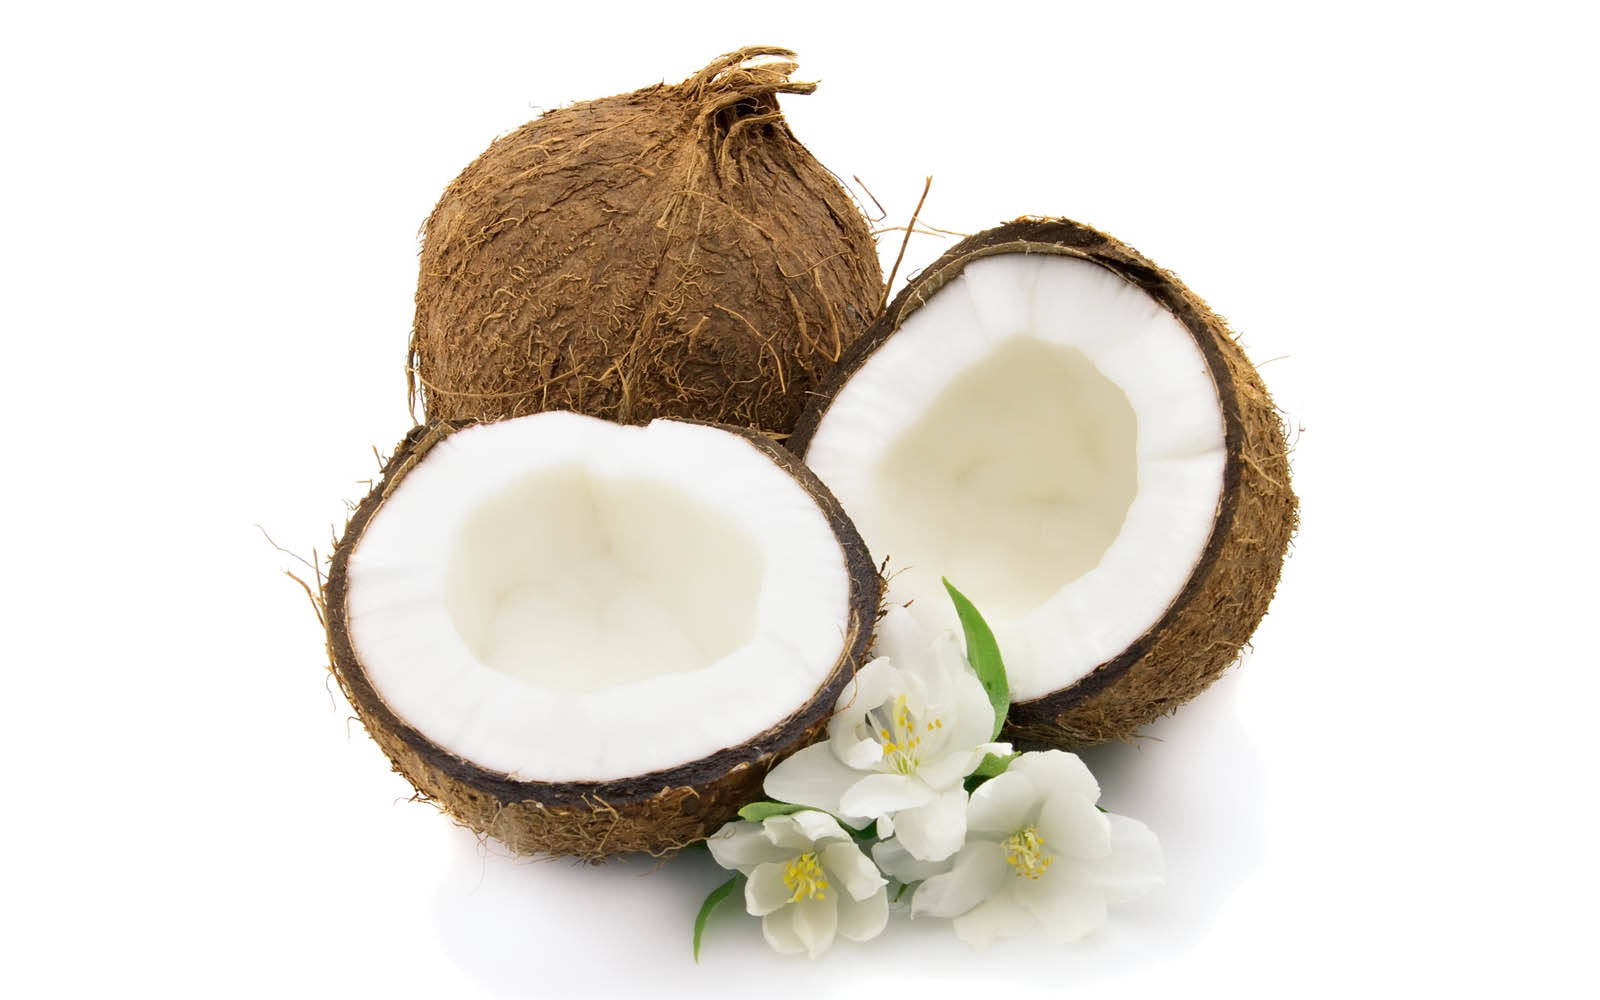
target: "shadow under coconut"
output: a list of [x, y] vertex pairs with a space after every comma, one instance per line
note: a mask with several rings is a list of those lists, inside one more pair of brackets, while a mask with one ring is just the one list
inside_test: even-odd
[[[678, 986], [703, 998], [708, 980], [696, 980], [690, 945], [694, 914], [707, 893], [729, 876], [702, 850], [692, 850], [664, 863], [648, 857], [620, 859], [596, 867], [567, 859], [535, 860], [511, 856], [503, 846], [461, 829], [454, 841], [456, 856], [435, 893], [435, 921], [437, 936], [462, 970], [493, 995], [518, 996], [632, 995], [646, 982], [652, 995], [679, 996]], [[743, 923], [730, 905], [707, 933], [722, 935]], [[748, 950], [760, 943], [759, 928]]]
[[780, 971], [787, 985], [817, 997], [856, 995], [876, 981], [900, 991], [925, 976], [948, 983], [970, 980], [991, 994], [998, 983], [1073, 985], [1134, 974], [1184, 952], [1206, 938], [1225, 901], [1259, 863], [1262, 851], [1261, 760], [1237, 714], [1238, 679], [1232, 670], [1181, 711], [1150, 726], [1140, 744], [1099, 747], [1082, 755], [1102, 785], [1105, 808], [1143, 820], [1158, 834], [1167, 857], [1168, 883], [1139, 901], [1114, 907], [1107, 925], [1074, 947], [1054, 948], [1040, 932], [999, 942], [983, 953], [972, 953], [956, 939], [947, 922], [894, 913], [882, 937], [863, 944], [840, 940], [817, 963], [769, 952], [756, 920], [745, 916], [733, 899], [720, 907], [707, 925], [700, 966], [690, 958], [691, 922], [705, 893], [728, 877], [702, 849], [689, 851], [665, 863], [642, 857], [590, 867], [565, 860], [533, 861], [512, 857], [496, 842], [481, 843], [467, 830], [456, 831], [456, 857], [435, 894], [435, 922], [439, 939], [463, 971], [490, 993], [507, 996], [632, 993], [647, 985], [652, 996], [704, 996], [719, 983], [762, 981]]
[[1081, 754], [1103, 788], [1101, 804], [1110, 811], [1140, 819], [1156, 832], [1166, 857], [1167, 883], [1139, 901], [1115, 907], [1104, 932], [1110, 940], [1132, 945], [1148, 959], [1178, 955], [1204, 940], [1228, 899], [1261, 862], [1263, 851], [1262, 770], [1260, 754], [1238, 716], [1239, 673], [1234, 668], [1177, 713], [1147, 727], [1139, 743], [1106, 745]]

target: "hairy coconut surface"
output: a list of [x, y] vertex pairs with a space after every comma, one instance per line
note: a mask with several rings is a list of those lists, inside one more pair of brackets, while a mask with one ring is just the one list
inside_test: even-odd
[[[372, 523], [407, 477], [439, 442], [476, 421], [451, 421], [418, 426], [402, 441], [386, 465], [380, 482], [356, 509], [336, 549], [322, 595], [332, 672], [369, 733], [422, 797], [474, 831], [498, 839], [516, 853], [571, 856], [594, 862], [626, 852], [667, 853], [709, 835], [760, 794], [761, 780], [776, 761], [818, 738], [843, 686], [864, 659], [879, 610], [882, 584], [865, 546], [831, 494], [796, 458], [756, 431], [726, 427], [789, 474], [815, 502], [838, 541], [849, 578], [848, 622], [839, 638], [841, 653], [814, 694], [780, 722], [740, 743], [683, 764], [620, 779], [600, 781], [526, 781], [481, 766], [442, 747], [397, 714], [380, 694], [353, 641], [350, 611], [350, 560]], [[608, 738], [642, 738], [623, 733]]]
[[883, 281], [873, 239], [854, 200], [793, 136], [778, 107], [778, 93], [812, 93], [816, 84], [789, 81], [795, 66], [787, 49], [756, 47], [725, 54], [685, 81], [553, 110], [496, 141], [451, 183], [425, 225], [408, 370], [413, 396], [420, 390], [427, 419], [498, 419], [549, 409], [566, 409], [635, 424], [666, 415], [756, 427], [781, 436], [790, 430], [811, 391], [873, 318]]
[[[1012, 705], [1007, 733], [1021, 743], [1077, 747], [1130, 738], [1140, 727], [1191, 699], [1235, 660], [1268, 608], [1279, 578], [1282, 562], [1297, 524], [1297, 500], [1290, 487], [1288, 451], [1280, 415], [1261, 380], [1221, 317], [1173, 276], [1126, 245], [1087, 226], [1064, 219], [1022, 219], [962, 241], [911, 282], [841, 361], [839, 368], [800, 420], [789, 445], [804, 456], [839, 393], [917, 310], [976, 261], [1005, 254], [1053, 254], [1077, 258], [1105, 268], [1143, 291], [1181, 323], [1201, 352], [1215, 386], [1225, 440], [1222, 487], [1208, 539], [1188, 578], [1163, 614], [1130, 645], [1063, 689]], [[886, 552], [893, 564], [909, 554]]]

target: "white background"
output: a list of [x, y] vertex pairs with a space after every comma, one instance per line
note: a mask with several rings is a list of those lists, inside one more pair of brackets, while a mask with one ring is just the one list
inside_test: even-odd
[[[1596, 694], [1594, 471], [1597, 24], [1593, 4], [1169, 5], [675, 4], [268, 6], [17, 5], [0, 28], [5, 519], [4, 882], [0, 895], [0, 993], [34, 995], [695, 995], [913, 996], [1287, 994], [1593, 995]], [[784, 102], [795, 133], [840, 176], [859, 175], [901, 225], [930, 173], [929, 223], [971, 232], [1021, 214], [1065, 214], [1110, 231], [1176, 272], [1231, 319], [1296, 428], [1295, 475], [1305, 520], [1275, 603], [1244, 665], [1138, 745], [1091, 753], [1111, 808], [1147, 820], [1167, 845], [1170, 883], [1071, 950], [1024, 937], [975, 956], [937, 923], [897, 921], [871, 945], [841, 944], [815, 964], [769, 954], [754, 922], [729, 909], [712, 922], [702, 965], [689, 961], [689, 921], [718, 875], [704, 859], [591, 868], [512, 861], [417, 803], [330, 690], [312, 610], [255, 524], [295, 551], [319, 553], [385, 452], [411, 425], [402, 381], [419, 227], [446, 183], [494, 137], [550, 106], [686, 77], [719, 52], [752, 43], [793, 46], [818, 93]], [[946, 244], [918, 237], [907, 261], [924, 266]]]

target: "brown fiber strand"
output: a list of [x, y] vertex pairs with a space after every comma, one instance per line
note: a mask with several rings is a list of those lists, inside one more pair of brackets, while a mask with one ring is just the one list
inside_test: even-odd
[[869, 219], [869, 222], [874, 223], [880, 222], [887, 216], [887, 212], [883, 207], [881, 203], [858, 175], [852, 175], [852, 178], [861, 189], [873, 203], [879, 214], [876, 218]]
[[795, 140], [779, 108], [778, 94], [809, 94], [815, 84], [791, 81], [793, 53], [777, 47], [751, 47], [722, 55], [687, 80], [550, 111], [497, 140], [450, 184], [424, 226], [406, 384], [414, 402], [420, 395], [426, 419], [500, 419], [548, 409], [566, 409], [634, 423], [662, 416], [707, 419], [785, 434], [842, 349], [865, 329], [880, 304], [883, 284], [874, 240], [852, 196]]
[[1013, 704], [1006, 732], [1022, 745], [1079, 747], [1132, 738], [1140, 727], [1186, 703], [1235, 662], [1267, 610], [1298, 523], [1298, 502], [1291, 488], [1287, 444], [1281, 415], [1226, 322], [1177, 279], [1125, 244], [1087, 226], [1065, 219], [1028, 217], [971, 237], [951, 249], [900, 292], [871, 329], [845, 354], [831, 379], [804, 413], [787, 445], [803, 455], [836, 394], [912, 313], [975, 260], [1001, 254], [1058, 254], [1080, 258], [1111, 270], [1149, 294], [1185, 326], [1206, 359], [1222, 405], [1226, 454], [1223, 491], [1208, 543], [1191, 576], [1165, 613], [1133, 645], [1071, 686], [1034, 701]]
[[918, 217], [931, 187], [932, 176], [927, 176], [925, 180], [925, 184], [915, 208], [905, 229], [905, 235], [889, 276], [883, 287], [877, 311], [881, 312], [888, 299], [889, 292], [908, 247], [911, 235], [915, 232]]

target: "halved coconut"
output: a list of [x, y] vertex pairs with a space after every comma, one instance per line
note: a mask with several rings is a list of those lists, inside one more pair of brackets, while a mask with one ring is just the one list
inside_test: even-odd
[[453, 817], [523, 853], [565, 854], [592, 860], [627, 851], [665, 852], [707, 835], [754, 797], [771, 762], [812, 740], [868, 644], [880, 596], [879, 581], [863, 543], [826, 488], [793, 457], [759, 434], [673, 420], [632, 427], [554, 411], [494, 424], [437, 424], [416, 428], [400, 445], [378, 486], [359, 507], [335, 553], [325, 595], [333, 668], [362, 721], [402, 774]]
[[939, 579], [946, 576], [969, 596], [993, 625], [1007, 664], [1013, 700], [1011, 736], [1056, 745], [1087, 745], [1121, 738], [1197, 693], [1233, 661], [1267, 609], [1296, 520], [1281, 420], [1259, 378], [1221, 320], [1172, 276], [1111, 237], [1067, 220], [1021, 220], [962, 241], [908, 286], [844, 359], [830, 384], [802, 417], [791, 445], [833, 490], [876, 554], [890, 561], [888, 601], [906, 603], [932, 627], [957, 627]]

